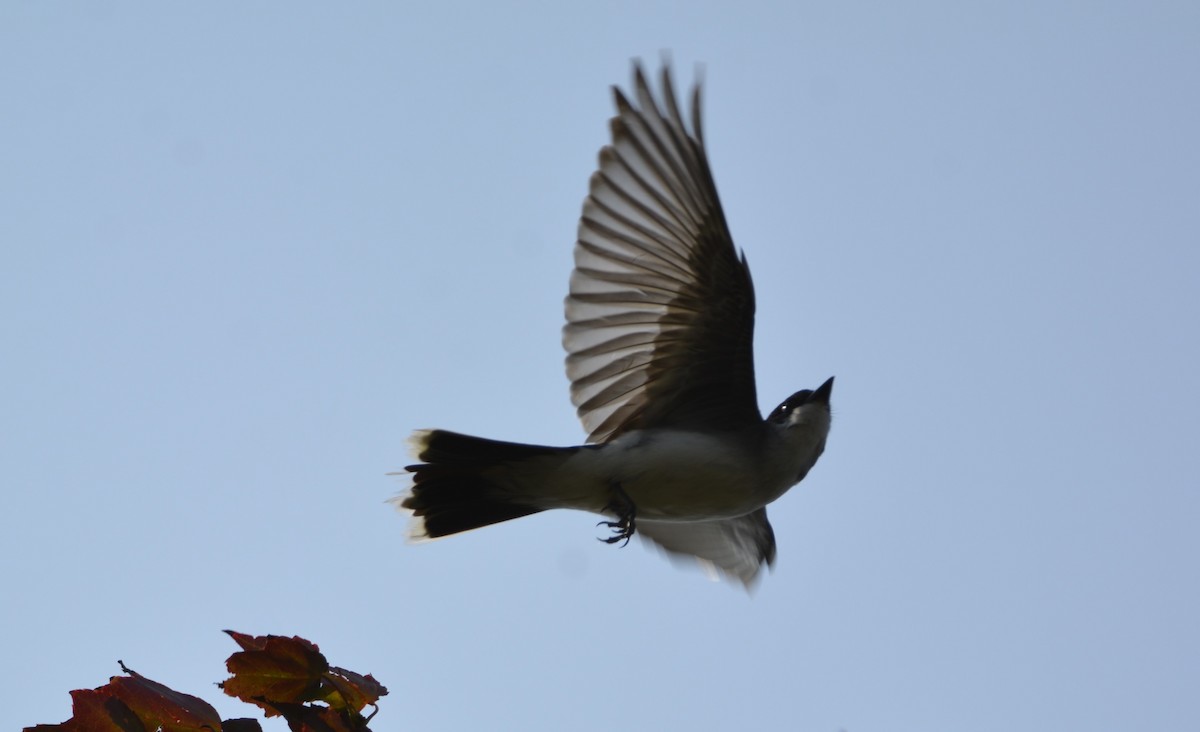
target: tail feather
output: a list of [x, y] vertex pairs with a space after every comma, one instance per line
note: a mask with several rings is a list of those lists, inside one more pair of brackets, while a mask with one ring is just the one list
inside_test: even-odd
[[503, 466], [532, 458], [564, 455], [576, 449], [547, 447], [497, 441], [440, 430], [417, 432], [414, 437], [415, 456], [423, 462], [405, 467], [414, 476], [410, 493], [399, 502], [401, 507], [411, 510], [415, 519], [412, 534], [415, 539], [433, 539], [537, 513], [545, 509], [514, 498], [496, 478], [504, 475]]
[[579, 448], [559, 448], [508, 442], [472, 436], [444, 430], [422, 430], [415, 433], [412, 440], [417, 458], [425, 463], [485, 466], [537, 457], [551, 456], [573, 452]]

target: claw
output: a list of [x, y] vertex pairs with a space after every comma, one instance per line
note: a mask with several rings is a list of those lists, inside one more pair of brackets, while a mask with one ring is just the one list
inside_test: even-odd
[[631, 521], [629, 525], [619, 521], [601, 521], [596, 526], [604, 526], [612, 529], [615, 535], [608, 537], [597, 537], [600, 541], [610, 544], [622, 542], [621, 546], [626, 546], [635, 531], [635, 527]]
[[597, 539], [608, 544], [614, 544], [621, 542], [622, 547], [626, 546], [636, 531], [636, 506], [617, 482], [612, 484], [613, 500], [605, 507], [605, 511], [611, 511], [617, 515], [617, 521], [601, 521], [596, 526], [604, 526], [613, 531], [613, 536]]

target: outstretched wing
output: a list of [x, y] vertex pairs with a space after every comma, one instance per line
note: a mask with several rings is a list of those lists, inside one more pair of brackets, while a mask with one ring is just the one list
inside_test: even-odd
[[773, 531], [767, 519], [766, 508], [738, 518], [699, 522], [673, 522], [637, 520], [637, 533], [654, 542], [674, 557], [695, 558], [710, 574], [718, 572], [740, 580], [747, 588], [751, 587], [764, 564], [769, 566], [774, 562], [776, 547]]
[[754, 382], [752, 344], [755, 302], [751, 277], [744, 257], [735, 250], [706, 158], [700, 122], [700, 86], [692, 88], [690, 131], [678, 108], [668, 67], [662, 69], [662, 103], [655, 99], [640, 65], [635, 64], [635, 103], [614, 87], [617, 114], [610, 122], [612, 142], [601, 150], [579, 226], [563, 338], [572, 398], [591, 442], [604, 442], [626, 431], [655, 427], [686, 426], [693, 429], [734, 429], [760, 420]]

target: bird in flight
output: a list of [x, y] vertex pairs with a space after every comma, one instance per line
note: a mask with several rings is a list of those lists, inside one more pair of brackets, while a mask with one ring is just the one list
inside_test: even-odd
[[664, 65], [657, 99], [640, 64], [635, 62], [632, 95], [612, 89], [617, 113], [610, 121], [611, 143], [601, 149], [579, 223], [563, 333], [571, 397], [589, 438], [583, 446], [553, 447], [498, 441], [439, 429], [415, 431], [411, 440], [418, 463], [408, 466], [412, 487], [393, 501], [411, 514], [410, 539], [434, 539], [552, 509], [577, 509], [603, 515], [610, 534], [601, 540], [625, 545], [636, 532], [676, 556], [696, 558], [712, 575], [722, 574], [750, 586], [775, 557], [776, 545], [765, 507], [803, 479], [822, 454], [831, 423], [830, 398], [834, 379], [790, 395], [763, 420], [758, 406], [753, 365], [754, 291], [746, 259], [733, 245], [706, 156], [700, 117], [700, 85], [692, 87], [689, 125], [676, 99], [669, 67]]

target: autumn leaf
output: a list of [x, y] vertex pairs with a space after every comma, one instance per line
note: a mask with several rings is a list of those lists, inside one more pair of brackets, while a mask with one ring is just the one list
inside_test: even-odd
[[278, 713], [272, 707], [277, 703], [302, 703], [322, 698], [322, 677], [329, 668], [329, 664], [316, 645], [299, 637], [265, 636], [256, 637], [225, 630], [244, 650], [231, 655], [226, 662], [227, 670], [233, 675], [220, 685], [226, 694], [260, 706], [271, 715]]
[[130, 676], [111, 678], [108, 686], [113, 696], [132, 710], [148, 730], [160, 729], [164, 732], [190, 732], [194, 730], [212, 730], [216, 732], [221, 730], [220, 716], [214, 708], [200, 698], [177, 691], [128, 669], [122, 663], [122, 667]]
[[[331, 667], [316, 645], [300, 637], [253, 636], [233, 631], [225, 631], [243, 649], [231, 655], [225, 663], [232, 676], [219, 685], [226, 693], [263, 708], [269, 716], [282, 715], [293, 732], [369, 732], [368, 723], [375, 713], [365, 718], [360, 712], [367, 706], [374, 706], [388, 691], [369, 674], [363, 675], [337, 667]], [[25, 728], [25, 732], [262, 732], [258, 720], [237, 718], [221, 721], [215, 709], [200, 698], [179, 692], [134, 672], [118, 662], [127, 675], [112, 677], [106, 685], [96, 689], [71, 691], [73, 717], [59, 725], [40, 725]]]
[[221, 721], [215, 709], [201, 699], [174, 690], [128, 669], [122, 664], [122, 668], [129, 676], [112, 677], [108, 684], [93, 690], [76, 690], [71, 692], [73, 717], [60, 725], [41, 725], [25, 729], [38, 732], [61, 730], [65, 732], [151, 732], [158, 730], [165, 732], [222, 732]]
[[[367, 706], [373, 706], [388, 691], [372, 677], [329, 665], [315, 644], [298, 637], [252, 636], [232, 631], [226, 631], [243, 650], [229, 656], [227, 667], [233, 676], [221, 684], [226, 693], [262, 707], [269, 716], [283, 715], [292, 730], [318, 732], [366, 731], [369, 717], [363, 717], [361, 711]], [[310, 703], [324, 701], [328, 706]]]

